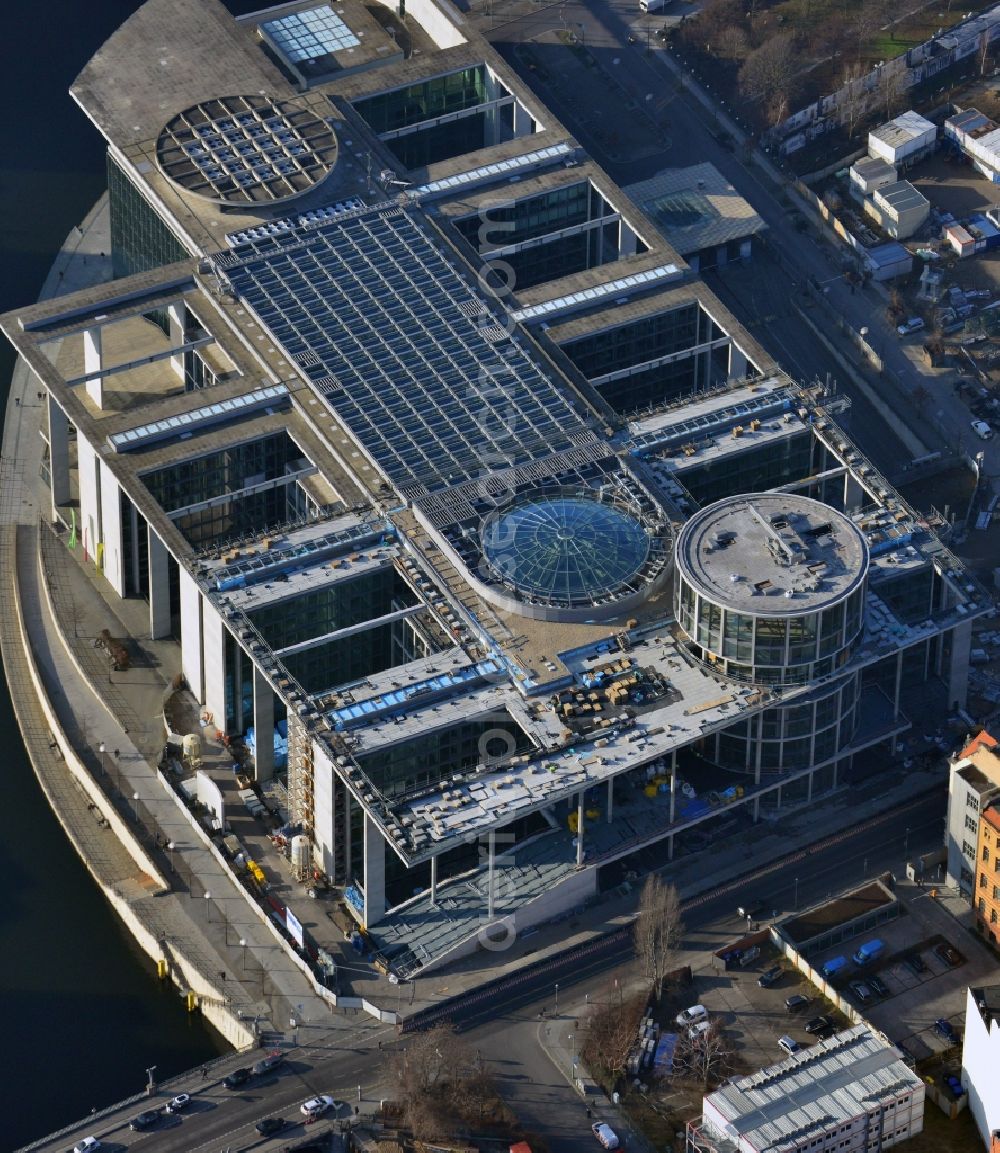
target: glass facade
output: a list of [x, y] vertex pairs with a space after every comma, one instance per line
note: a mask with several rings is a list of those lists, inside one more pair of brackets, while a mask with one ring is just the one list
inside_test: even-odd
[[645, 369], [638, 366], [660, 358], [679, 354], [703, 344], [722, 339], [726, 334], [696, 300], [684, 306], [564, 344], [561, 349], [590, 381], [636, 366], [636, 372], [597, 385], [602, 396], [617, 412], [625, 414], [675, 399], [727, 379], [729, 372], [729, 349], [725, 346]]
[[589, 182], [583, 182], [569, 187], [486, 209], [479, 213], [457, 220], [454, 226], [477, 252], [494, 247], [513, 244], [585, 222], [592, 218], [605, 215], [607, 210], [605, 201]]
[[416, 634], [406, 620], [399, 620], [356, 632], [343, 638], [283, 657], [281, 661], [308, 694], [323, 694], [339, 687], [429, 654], [430, 648], [424, 639]]
[[719, 605], [702, 595], [678, 572], [675, 579], [675, 612], [681, 628], [702, 652], [704, 658], [733, 678], [763, 684], [801, 684], [835, 672], [847, 663], [862, 639], [866, 581], [842, 600], [804, 614], [773, 616], [741, 612]]
[[301, 450], [286, 431], [200, 456], [143, 475], [142, 481], [167, 514], [228, 495], [230, 499], [171, 518], [192, 545], [203, 545], [237, 536], [264, 531], [269, 527], [303, 520], [308, 514], [308, 504], [292, 478], [262, 491], [246, 493], [242, 489], [287, 477], [288, 472], [309, 466]]
[[[507, 89], [481, 64], [357, 101], [354, 107], [376, 134], [391, 133], [446, 116], [455, 117], [445, 123], [428, 123], [427, 128], [385, 140], [385, 144], [407, 169], [419, 168], [511, 139], [514, 135], [514, 106], [510, 103], [495, 107], [490, 101], [510, 96]], [[534, 122], [530, 120], [530, 132], [535, 130]]]
[[796, 434], [736, 453], [723, 454], [700, 465], [684, 469], [681, 478], [686, 488], [700, 504], [705, 505], [735, 494], [760, 492], [786, 484], [819, 470], [813, 467], [812, 459], [814, 440], [808, 429]]
[[388, 566], [370, 572], [353, 580], [338, 582], [298, 597], [268, 605], [247, 615], [270, 647], [277, 650], [365, 622], [416, 603], [414, 593], [393, 567]]
[[783, 707], [766, 709], [758, 715], [737, 723], [717, 736], [714, 760], [726, 768], [756, 774], [759, 765], [762, 778], [800, 771], [838, 756], [848, 748], [857, 728], [863, 676], [856, 673], [812, 693], [807, 699]]
[[130, 179], [109, 154], [107, 158], [107, 173], [109, 196], [112, 264], [115, 278], [122, 277], [186, 259], [188, 254], [179, 241], [149, 203], [138, 191]]
[[527, 751], [531, 746], [528, 737], [508, 713], [503, 711], [472, 720], [358, 757], [359, 764], [379, 791], [388, 797], [397, 797], [433, 786], [457, 772], [463, 772], [495, 759]]

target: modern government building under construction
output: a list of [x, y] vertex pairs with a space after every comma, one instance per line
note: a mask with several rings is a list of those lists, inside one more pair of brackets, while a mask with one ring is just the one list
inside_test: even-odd
[[659, 863], [855, 783], [864, 750], [891, 749], [908, 728], [907, 697], [941, 711], [964, 704], [971, 620], [988, 606], [986, 594], [841, 431], [828, 411], [784, 374], [625, 195], [445, 0], [294, 2], [237, 20], [217, 0], [149, 0], [92, 58], [71, 91], [106, 141], [115, 281], [3, 316], [2, 329], [35, 374], [47, 408], [45, 463], [52, 521], [80, 540], [116, 596], [148, 601], [149, 636], [177, 639], [177, 664], [212, 729], [248, 739], [258, 782], [275, 780], [288, 815], [310, 838], [314, 867], [335, 884], [402, 976], [571, 909], [640, 865]]

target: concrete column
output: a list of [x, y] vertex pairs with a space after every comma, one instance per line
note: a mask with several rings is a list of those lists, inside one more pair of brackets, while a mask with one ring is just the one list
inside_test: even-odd
[[202, 636], [204, 683], [204, 698], [207, 711], [212, 714], [214, 727], [223, 731], [227, 730], [225, 683], [226, 675], [225, 642], [227, 631], [220, 615], [208, 601], [203, 599], [202, 606]]
[[[895, 683], [894, 689], [893, 716], [894, 721], [898, 721], [900, 713], [900, 706], [901, 688], [903, 665], [903, 652], [901, 649], [897, 655]], [[890, 753], [895, 756], [897, 749], [897, 735], [894, 733], [891, 739]]]
[[[670, 777], [670, 795], [669, 821], [671, 825], [675, 822], [676, 808], [676, 793], [677, 783], [676, 766], [677, 758], [676, 749], [671, 752]], [[672, 855], [673, 842], [671, 835], [670, 849]]]
[[171, 627], [169, 576], [169, 555], [165, 546], [155, 531], [147, 525], [149, 583], [149, 615], [151, 640], [169, 636]]
[[729, 346], [729, 367], [728, 369], [729, 379], [733, 381], [740, 381], [745, 380], [747, 372], [747, 358], [744, 352], [731, 340]]
[[268, 679], [253, 665], [253, 717], [255, 733], [255, 779], [259, 782], [271, 780], [274, 774], [274, 693]]
[[430, 903], [432, 907], [436, 906], [437, 892], [437, 863], [438, 859], [435, 855], [430, 862]]
[[50, 394], [46, 392], [46, 401], [48, 421], [48, 433], [51, 510], [52, 519], [56, 521], [58, 507], [67, 505], [70, 500], [69, 443], [68, 429], [69, 423], [62, 409], [55, 402]]
[[628, 256], [635, 255], [637, 251], [637, 235], [623, 218], [619, 225], [619, 244], [620, 258], [624, 258]]
[[[178, 347], [184, 343], [186, 307], [183, 302], [177, 301], [167, 307], [168, 329], [168, 338], [171, 347]], [[184, 353], [176, 353], [170, 357], [169, 362], [171, 369], [178, 378], [183, 381], [184, 377]]]
[[366, 813], [364, 819], [364, 902], [363, 919], [365, 928], [369, 928], [380, 922], [386, 911], [385, 888], [385, 845], [383, 837], [376, 824]]
[[182, 671], [193, 694], [199, 702], [205, 702], [202, 634], [203, 630], [202, 599], [198, 585], [182, 565], [179, 570], [181, 625]]
[[121, 489], [116, 479], [102, 459], [99, 463], [99, 476], [101, 488], [102, 532], [101, 543], [103, 547], [100, 567], [106, 579], [112, 586], [119, 597], [124, 598], [125, 592], [121, 514]]
[[[85, 329], [83, 333], [84, 359], [84, 375], [97, 372], [103, 369], [102, 334], [102, 327], [99, 325]], [[103, 408], [103, 377], [97, 376], [87, 381], [86, 386], [88, 396], [99, 409]]]
[[96, 554], [97, 545], [103, 538], [101, 503], [101, 489], [99, 473], [99, 461], [93, 448], [83, 436], [78, 436], [77, 441], [79, 501], [80, 509], [80, 522], [78, 534], [87, 558], [93, 560]]
[[756, 717], [757, 736], [755, 754], [755, 770], [754, 781], [759, 790], [754, 798], [753, 811], [753, 822], [758, 822], [760, 818], [760, 800], [759, 787], [762, 779], [763, 725], [763, 710]]
[[672, 861], [674, 858], [674, 834], [670, 833], [667, 839], [668, 857], [668, 861]]
[[534, 123], [530, 113], [523, 107], [519, 101], [515, 101], [514, 108], [514, 135], [516, 139], [531, 134], [534, 127]]
[[969, 658], [971, 646], [971, 621], [965, 620], [951, 631], [951, 656], [948, 675], [948, 702], [951, 709], [965, 708], [967, 701], [969, 670]]
[[490, 919], [494, 918], [495, 906], [495, 870], [496, 848], [496, 831], [491, 829], [488, 834], [488, 882], [487, 897], [488, 905], [487, 912]]
[[844, 509], [848, 512], [858, 511], [864, 503], [864, 491], [852, 474], [847, 471], [844, 478]]
[[609, 778], [607, 785], [607, 823], [610, 824], [613, 822], [613, 778]]
[[582, 868], [584, 860], [584, 823], [585, 819], [584, 808], [584, 791], [581, 790], [578, 794], [577, 799], [577, 840], [576, 863], [577, 868]]
[[345, 784], [343, 788], [344, 802], [343, 837], [344, 851], [344, 882], [347, 883], [353, 880], [352, 871], [352, 815], [353, 799], [350, 791]]

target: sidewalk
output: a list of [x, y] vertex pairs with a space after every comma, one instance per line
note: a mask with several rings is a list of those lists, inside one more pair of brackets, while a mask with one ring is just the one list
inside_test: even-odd
[[[187, 816], [147, 762], [159, 760], [164, 683], [155, 649], [147, 650], [145, 663], [131, 674], [111, 674], [90, 640], [115, 619], [93, 579], [40, 521], [48, 520], [47, 491], [38, 481], [42, 450], [39, 429], [45, 414], [29, 371], [19, 361], [12, 378], [0, 462], [0, 550], [9, 591], [0, 600], [0, 637], [15, 714], [39, 780], [69, 837], [105, 893], [146, 946], [168, 960], [182, 989], [195, 985], [207, 1014], [220, 1024], [220, 1014], [254, 1023], [222, 1031], [250, 1039], [258, 1027], [282, 1031], [290, 1021], [353, 1029], [357, 1023], [335, 1017], [240, 888], [193, 831]], [[70, 743], [96, 781], [104, 780], [107, 800], [141, 840], [143, 831], [135, 818], [141, 808], [151, 816], [164, 849], [148, 846], [161, 874], [173, 877], [172, 891], [164, 893], [108, 827], [100, 808], [87, 798], [61, 758], [31, 681], [28, 659], [20, 643], [16, 607], [19, 602], [45, 692]], [[77, 290], [110, 277], [108, 218], [106, 197], [68, 238], [45, 283], [42, 296]]]

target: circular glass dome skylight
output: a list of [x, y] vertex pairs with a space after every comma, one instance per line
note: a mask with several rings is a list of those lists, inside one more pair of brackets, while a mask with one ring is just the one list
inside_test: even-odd
[[588, 495], [537, 495], [488, 516], [481, 529], [482, 555], [493, 576], [523, 599], [568, 606], [586, 606], [614, 596], [636, 576], [647, 560], [651, 545], [650, 535], [640, 521], [620, 506], [602, 502]]
[[163, 129], [157, 141], [157, 160], [164, 174], [185, 189], [227, 204], [264, 205], [303, 194], [325, 178], [336, 163], [338, 146], [334, 131], [325, 120], [289, 101], [273, 101], [265, 97], [241, 95], [215, 99], [192, 106], [172, 119]]

